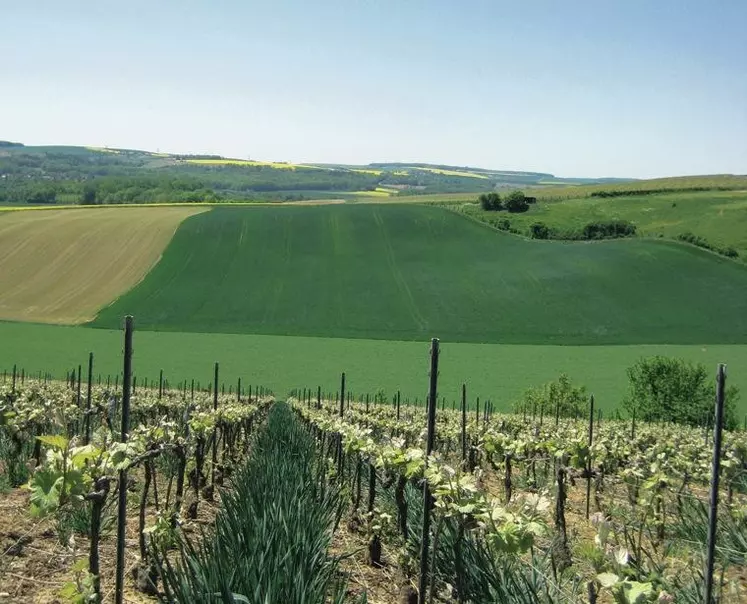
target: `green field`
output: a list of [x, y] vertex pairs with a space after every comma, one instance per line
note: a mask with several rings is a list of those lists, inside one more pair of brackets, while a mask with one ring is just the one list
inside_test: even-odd
[[599, 183], [590, 183], [581, 185], [561, 186], [556, 185], [533, 187], [526, 189], [529, 194], [535, 195], [540, 199], [549, 200], [572, 199], [587, 197], [598, 191], [618, 192], [655, 191], [664, 189], [669, 190], [682, 190], [682, 192], [695, 189], [704, 190], [735, 190], [744, 192], [747, 188], [747, 175], [719, 174], [715, 175], [705, 175], [670, 177], [632, 181]]
[[679, 234], [689, 231], [722, 247], [733, 246], [739, 253], [740, 257], [747, 258], [747, 191], [711, 191], [707, 192], [688, 192], [608, 198], [591, 197], [555, 202], [541, 202], [531, 206], [528, 212], [521, 214], [509, 214], [505, 212], [484, 212], [476, 204], [463, 207], [467, 213], [481, 220], [493, 218], [508, 218], [513, 226], [523, 232], [528, 231], [530, 224], [541, 222], [560, 231], [579, 230], [590, 222], [621, 219], [633, 222], [642, 236], [675, 238]]
[[[346, 370], [348, 386], [355, 393], [373, 393], [382, 387], [389, 394], [400, 388], [404, 397], [423, 400], [428, 386], [429, 343], [252, 335], [184, 333], [162, 333], [139, 331], [136, 319], [133, 365], [139, 383], [145, 378], [157, 379], [161, 367], [172, 384], [193, 377], [204, 385], [212, 380], [213, 362], [219, 361], [226, 388], [240, 376], [244, 385], [261, 383], [283, 396], [293, 388], [322, 386], [325, 391], [336, 391], [339, 387], [339, 373]], [[462, 381], [468, 383], [471, 402], [476, 397], [492, 400], [499, 409], [507, 410], [526, 388], [542, 384], [565, 372], [577, 383], [584, 384], [595, 394], [598, 404], [607, 411], [617, 408], [627, 389], [626, 369], [641, 357], [657, 354], [680, 357], [703, 363], [715, 372], [717, 362], [728, 362], [729, 383], [739, 385], [742, 395], [739, 405], [742, 413], [747, 413], [747, 346], [541, 346], [477, 344], [442, 342], [439, 393], [450, 401], [458, 397]], [[117, 374], [122, 368], [122, 331], [59, 326], [0, 322], [0, 371], [11, 368], [14, 362], [31, 373], [50, 370], [59, 378], [78, 364], [83, 364], [84, 373], [89, 350], [95, 353], [95, 375]]]
[[184, 221], [158, 264], [137, 287], [102, 311], [92, 325], [105, 328], [117, 328], [124, 314], [134, 314], [143, 329], [153, 330], [319, 336], [411, 340], [439, 337], [446, 341], [539, 344], [747, 344], [747, 267], [691, 247], [667, 242], [626, 240], [597, 243], [534, 242], [501, 233], [437, 207], [348, 205], [317, 207], [219, 208]]

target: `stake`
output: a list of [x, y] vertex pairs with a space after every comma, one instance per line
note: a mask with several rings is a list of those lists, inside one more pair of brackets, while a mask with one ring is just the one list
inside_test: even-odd
[[[345, 390], [345, 379], [346, 377], [344, 372], [341, 373], [341, 384], [339, 396], [339, 417], [344, 418]], [[337, 456], [338, 470], [342, 476], [342, 464], [343, 460], [342, 445], [342, 434], [338, 434], [337, 439]]]
[[587, 477], [586, 500], [586, 519], [589, 520], [590, 508], [591, 480], [592, 462], [591, 450], [593, 441], [594, 413], [594, 398], [593, 394], [590, 398], [589, 431], [588, 440], [588, 446]]
[[[426, 604], [426, 591], [429, 566], [430, 524], [433, 502], [427, 480], [424, 485], [423, 516], [423, 524], [421, 545], [419, 589], [419, 595], [418, 604]], [[435, 429], [437, 398], [438, 364], [439, 352], [439, 341], [436, 337], [432, 339], [431, 356], [430, 387], [427, 414], [426, 465], [428, 457], [432, 452], [435, 438]]]
[[725, 392], [726, 368], [725, 364], [719, 364], [717, 372], [716, 391], [715, 422], [713, 435], [714, 439], [710, 493], [709, 523], [707, 545], [707, 558], [705, 572], [705, 595], [704, 600], [705, 604], [712, 604], [713, 581], [718, 503], [720, 471], [720, 464]]
[[[212, 453], [212, 460], [211, 483], [214, 487], [215, 479], [217, 460], [217, 453], [218, 427], [216, 423], [214, 431]], [[218, 388], [219, 366], [218, 362], [215, 362], [214, 368], [213, 407], [214, 412], [217, 411], [218, 405]]]
[[159, 390], [158, 397], [159, 401], [162, 397], [163, 393], [163, 387], [164, 383], [163, 376], [163, 369], [160, 369], [159, 376]]
[[[117, 545], [115, 592], [115, 604], [122, 604], [123, 600], [124, 569], [127, 491], [127, 469], [119, 470], [118, 505]], [[120, 442], [126, 442], [129, 430], [130, 399], [130, 391], [132, 368], [133, 317], [127, 314], [125, 322], [124, 366], [121, 433]]]
[[88, 369], [88, 375], [86, 405], [85, 428], [85, 439], [84, 444], [88, 446], [90, 439], [90, 419], [91, 409], [92, 387], [93, 357], [94, 357], [93, 352], [89, 352]]
[[462, 457], [462, 466], [464, 467], [466, 461], [467, 451], [467, 443], [466, 430], [467, 416], [466, 404], [467, 406], [466, 384], [463, 383], [462, 390], [462, 399], [461, 403], [462, 419], [461, 439]]

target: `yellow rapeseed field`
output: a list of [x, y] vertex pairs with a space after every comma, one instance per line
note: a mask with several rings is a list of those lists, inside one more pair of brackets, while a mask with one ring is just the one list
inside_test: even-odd
[[157, 261], [182, 220], [208, 208], [192, 207], [108, 208], [36, 211], [7, 211], [0, 214], [0, 320], [11, 320], [69, 324], [81, 323], [92, 319], [101, 307], [108, 304], [139, 282]]
[[276, 169], [287, 169], [291, 170], [302, 169], [313, 169], [322, 170], [327, 169], [317, 166], [298, 164], [294, 164], [279, 162], [268, 162], [249, 160], [227, 159], [189, 159], [185, 162], [196, 165], [215, 166], [227, 165], [240, 166], [247, 166], [270, 167]]
[[464, 171], [448, 170], [433, 168], [417, 167], [419, 168], [410, 168], [412, 169], [421, 170], [437, 174], [449, 176], [469, 177], [473, 178], [482, 179], [488, 179], [485, 175], [472, 172]]

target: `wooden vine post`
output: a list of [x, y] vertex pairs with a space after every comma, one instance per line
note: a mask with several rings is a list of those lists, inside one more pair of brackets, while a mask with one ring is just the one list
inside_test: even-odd
[[[214, 488], [216, 475], [218, 441], [218, 422], [216, 421], [213, 433], [211, 480], [211, 487]], [[218, 390], [219, 368], [219, 363], [215, 361], [214, 368], [213, 393], [213, 409], [214, 413], [217, 412], [218, 406]]]
[[[341, 377], [341, 384], [339, 400], [339, 417], [341, 420], [344, 416], [345, 395], [344, 395], [346, 383], [345, 385], [346, 377], [345, 372], [342, 372]], [[342, 435], [340, 432], [337, 437], [337, 454], [338, 472], [341, 478], [342, 476], [343, 453], [342, 444]]]
[[[433, 501], [427, 481], [424, 481], [423, 518], [423, 524], [421, 544], [420, 571], [418, 597], [419, 604], [425, 604], [427, 596], [426, 592], [428, 583], [430, 534], [430, 524]], [[428, 456], [432, 453], [435, 437], [435, 426], [437, 399], [438, 365], [439, 353], [439, 339], [433, 337], [431, 348], [430, 386], [427, 411], [426, 467], [428, 462]]]
[[[119, 470], [117, 541], [115, 591], [115, 604], [122, 604], [123, 600], [125, 549], [127, 490], [127, 469]], [[132, 360], [133, 318], [130, 314], [125, 317], [124, 350], [124, 365], [121, 426], [120, 441], [127, 442], [129, 429], [130, 399], [131, 394], [130, 387], [132, 383]]]
[[587, 465], [586, 469], [587, 475], [585, 516], [588, 521], [590, 514], [590, 500], [591, 490], [592, 468], [592, 448], [593, 440], [594, 418], [594, 397], [593, 394], [590, 398], [589, 425], [588, 438], [588, 446]]
[[726, 369], [725, 364], [719, 364], [717, 371], [715, 417], [713, 437], [714, 439], [710, 489], [709, 522], [707, 540], [707, 555], [705, 571], [704, 604], [713, 604], [713, 579], [715, 556], [715, 549], [717, 522], [721, 452], [725, 391]]
[[86, 400], [85, 429], [84, 444], [88, 445], [90, 441], [90, 431], [92, 392], [92, 384], [93, 362], [94, 357], [93, 352], [89, 352], [88, 369], [87, 394]]
[[461, 452], [462, 466], [465, 466], [467, 455], [467, 435], [466, 431], [467, 417], [467, 401], [466, 384], [462, 384], [462, 389], [461, 412], [462, 413], [461, 424]]

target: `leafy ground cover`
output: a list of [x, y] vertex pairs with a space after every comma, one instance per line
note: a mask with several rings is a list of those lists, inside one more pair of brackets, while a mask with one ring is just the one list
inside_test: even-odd
[[589, 243], [535, 242], [496, 232], [441, 208], [403, 205], [344, 205], [316, 207], [219, 208], [184, 221], [157, 265], [140, 284], [102, 311], [92, 325], [116, 329], [125, 313], [136, 315], [140, 329], [415, 340], [437, 336], [447, 341], [542, 344], [688, 344], [747, 343], [747, 271], [744, 266], [688, 246], [666, 242], [636, 240]]
[[[134, 371], [139, 381], [157, 379], [161, 367], [171, 384], [193, 376], [204, 385], [211, 381], [213, 363], [219, 360], [227, 388], [241, 377], [245, 389], [254, 381], [267, 385], [280, 395], [297, 388], [322, 386], [324, 392], [335, 392], [339, 387], [340, 372], [347, 371], [349, 389], [354, 393], [374, 393], [381, 389], [390, 397], [399, 388], [403, 400], [424, 400], [428, 343], [373, 340], [252, 335], [151, 332], [139, 330], [136, 319]], [[470, 405], [478, 398], [492, 400], [497, 410], [510, 411], [527, 388], [544, 384], [565, 371], [575, 383], [586, 385], [605, 413], [614, 412], [627, 394], [628, 382], [625, 370], [641, 358], [658, 354], [703, 363], [714, 372], [717, 362], [728, 363], [728, 383], [737, 385], [743, 394], [738, 403], [740, 421], [747, 412], [747, 346], [541, 346], [458, 343], [443, 341], [439, 391], [449, 402], [459, 399], [462, 382], [467, 382]], [[60, 377], [82, 362], [85, 367], [89, 350], [95, 353], [95, 375], [102, 374], [103, 380], [121, 371], [122, 332], [115, 330], [0, 322], [0, 371], [10, 372], [14, 363], [30, 374], [49, 371]]]

